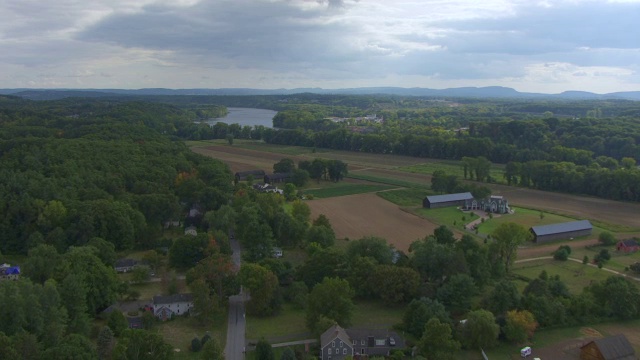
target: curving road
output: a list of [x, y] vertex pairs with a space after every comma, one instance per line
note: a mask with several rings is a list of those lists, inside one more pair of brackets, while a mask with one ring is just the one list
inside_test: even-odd
[[[245, 342], [245, 328], [246, 324], [244, 303], [245, 297], [241, 287], [240, 294], [229, 297], [229, 311], [227, 333], [227, 340], [224, 352], [226, 360], [244, 360]], [[241, 259], [240, 254], [240, 246], [237, 240], [231, 234], [230, 239], [231, 247], [233, 251], [232, 258], [236, 267], [236, 271], [239, 271]]]

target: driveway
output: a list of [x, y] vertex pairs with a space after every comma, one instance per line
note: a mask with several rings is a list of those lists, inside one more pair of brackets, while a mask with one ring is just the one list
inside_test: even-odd
[[[226, 360], [244, 360], [245, 342], [245, 330], [246, 324], [244, 303], [245, 297], [241, 287], [240, 294], [229, 297], [229, 309], [227, 335], [227, 340], [224, 352]], [[231, 234], [230, 239], [231, 247], [233, 251], [232, 258], [237, 271], [239, 271], [241, 259], [240, 252], [240, 246], [237, 240]]]

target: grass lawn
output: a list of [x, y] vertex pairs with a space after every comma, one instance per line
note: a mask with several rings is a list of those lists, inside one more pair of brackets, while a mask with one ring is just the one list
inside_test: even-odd
[[316, 189], [311, 189], [300, 191], [305, 195], [313, 195], [314, 198], [326, 198], [350, 195], [366, 193], [379, 191], [393, 188], [392, 186], [380, 185], [352, 184], [342, 184], [332, 187], [327, 187]]
[[391, 307], [387, 307], [380, 301], [359, 301], [355, 303], [355, 310], [352, 317], [352, 324], [357, 327], [380, 328], [390, 328], [401, 323], [405, 308], [401, 306]]
[[432, 221], [438, 224], [445, 225], [450, 228], [463, 229], [464, 224], [466, 224], [478, 218], [478, 216], [473, 213], [467, 212], [463, 212], [455, 207], [447, 207], [445, 208], [431, 209], [421, 208], [415, 209], [413, 212], [422, 217]]
[[[570, 292], [575, 295], [581, 293], [584, 287], [588, 286], [593, 281], [600, 281], [605, 280], [613, 274], [600, 269], [572, 261], [540, 260], [532, 261], [515, 264], [513, 266], [513, 272], [519, 275], [524, 276], [530, 279], [535, 279], [544, 270], [551, 276], [559, 275], [561, 280], [566, 284]], [[526, 286], [527, 285], [520, 281], [516, 285], [522, 285]]]
[[[414, 173], [427, 174], [433, 174], [434, 171], [440, 170], [444, 171], [448, 175], [456, 175], [460, 179], [464, 179], [464, 170], [461, 162], [453, 161], [436, 161], [408, 166], [399, 167], [398, 170]], [[505, 184], [503, 166], [495, 164], [492, 164], [490, 171], [490, 175], [495, 183], [501, 184]]]
[[191, 352], [189, 348], [194, 337], [202, 338], [208, 331], [212, 338], [216, 341], [218, 345], [224, 348], [226, 341], [226, 336], [227, 314], [224, 310], [219, 317], [212, 325], [204, 326], [198, 323], [194, 318], [184, 317], [176, 317], [175, 319], [162, 323], [157, 326], [157, 330], [164, 340], [176, 349], [181, 351], [175, 353], [175, 359], [199, 359], [201, 354]]
[[385, 184], [397, 186], [402, 187], [424, 189], [426, 194], [431, 194], [430, 190], [430, 185], [423, 183], [419, 183], [390, 178], [380, 177], [377, 176], [363, 175], [359, 173], [355, 173], [351, 173], [346, 176], [350, 178], [369, 181], [372, 182]]
[[429, 193], [426, 190], [417, 188], [405, 188], [407, 189], [402, 189], [379, 192], [378, 191], [377, 195], [384, 199], [393, 203], [400, 206], [421, 206], [423, 198]]
[[246, 316], [246, 339], [258, 340], [262, 337], [268, 339], [276, 337], [292, 337], [287, 341], [302, 340], [308, 337], [308, 329], [306, 328], [305, 321], [306, 312], [302, 309], [295, 309], [292, 304], [285, 303], [280, 313], [274, 316], [264, 317]]
[[[640, 262], [640, 252], [632, 253], [625, 253], [616, 251], [615, 246], [595, 246], [591, 247], [572, 248], [572, 252], [570, 256], [574, 258], [581, 259], [586, 255], [592, 261], [597, 254], [603, 249], [607, 249], [612, 258], [604, 264], [605, 267], [620, 272], [625, 272], [625, 268], [636, 262]], [[633, 275], [633, 272], [627, 271], [627, 275]], [[568, 245], [572, 245], [569, 242]]]
[[[273, 358], [276, 359], [280, 359], [283, 353], [287, 347], [276, 347], [272, 348], [274, 356]], [[256, 360], [256, 354], [255, 350], [251, 350], [253, 351], [247, 351], [246, 356], [246, 360]], [[303, 345], [296, 345], [294, 346], [288, 346], [295, 352], [296, 348], [304, 352], [305, 346]]]
[[493, 218], [486, 221], [478, 226], [479, 233], [489, 234], [493, 232], [497, 227], [504, 223], [514, 222], [520, 225], [527, 229], [533, 226], [545, 225], [564, 222], [575, 221], [574, 219], [559, 215], [547, 213], [543, 213], [543, 219], [540, 218], [540, 211], [522, 208], [513, 208], [512, 206], [513, 214], [507, 214], [499, 216], [494, 216]]

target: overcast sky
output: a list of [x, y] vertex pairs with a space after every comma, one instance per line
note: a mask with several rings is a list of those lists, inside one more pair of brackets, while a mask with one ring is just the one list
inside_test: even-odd
[[335, 88], [383, 86], [442, 88], [469, 86], [507, 86], [522, 91], [554, 93], [570, 90], [599, 92], [640, 91], [640, 0], [248, 0], [0, 0], [0, 88], [196, 88], [286, 88], [309, 87]]

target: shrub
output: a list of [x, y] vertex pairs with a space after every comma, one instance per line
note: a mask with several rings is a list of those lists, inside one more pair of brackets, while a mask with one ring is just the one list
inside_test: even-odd
[[568, 259], [569, 253], [562, 247], [555, 251], [553, 256], [555, 260], [564, 261], [565, 261]]
[[201, 350], [202, 346], [201, 342], [199, 338], [196, 337], [192, 339], [191, 344], [191, 350], [194, 352], [198, 352]]
[[605, 231], [605, 232], [600, 233], [598, 240], [602, 245], [607, 246], [614, 245], [616, 242], [616, 238], [610, 233]]
[[583, 258], [583, 259], [582, 263], [584, 264], [588, 264], [589, 260], [589, 258], [586, 254]]

